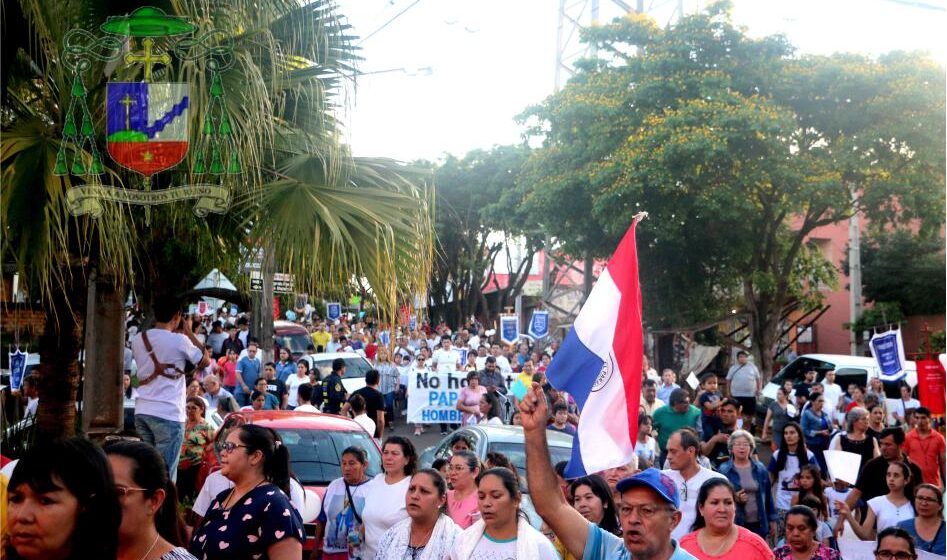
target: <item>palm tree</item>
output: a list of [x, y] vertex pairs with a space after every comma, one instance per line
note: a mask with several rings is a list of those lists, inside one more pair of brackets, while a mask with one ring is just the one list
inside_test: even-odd
[[[155, 176], [155, 187], [213, 181], [228, 187], [234, 199], [230, 213], [198, 219], [185, 203], [153, 208], [150, 227], [143, 227], [142, 210], [107, 202], [100, 217], [72, 216], [66, 209], [65, 192], [85, 180], [73, 175], [55, 175], [56, 157], [62, 146], [70, 163], [77, 156], [91, 166], [91, 146], [62, 140], [62, 127], [75, 79], [62, 55], [63, 37], [74, 27], [95, 31], [109, 16], [124, 15], [139, 6], [121, 3], [121, 13], [110, 13], [111, 5], [100, 1], [56, 2], [3, 0], [4, 29], [20, 24], [16, 32], [4, 35], [2, 121], [2, 190], [3, 261], [15, 263], [45, 307], [48, 327], [41, 346], [39, 433], [47, 436], [73, 432], [82, 316], [86, 285], [90, 274], [110, 276], [119, 286], [135, 286], [139, 294], [178, 288], [193, 282], [179, 260], [182, 251], [204, 267], [237, 261], [241, 245], [271, 247], [276, 269], [296, 275], [296, 289], [319, 293], [341, 292], [355, 281], [368, 283], [384, 318], [394, 318], [398, 303], [423, 293], [432, 258], [431, 192], [423, 175], [389, 160], [353, 158], [340, 140], [341, 128], [336, 116], [338, 89], [359, 60], [346, 26], [330, 2], [285, 0], [209, 2], [179, 0], [148, 3], [217, 33], [207, 41], [219, 45], [232, 44], [232, 66], [220, 75], [225, 112], [229, 117], [234, 159], [242, 174], [197, 174], [200, 156], [208, 145], [201, 126], [191, 128], [191, 153], [176, 169]], [[207, 59], [175, 58], [167, 66], [155, 66], [153, 81], [185, 81], [191, 84], [191, 110], [201, 115], [215, 98]], [[140, 81], [142, 68], [94, 60], [82, 76], [93, 123], [97, 131], [103, 131], [106, 75], [110, 81]], [[139, 179], [106, 158], [102, 184], [135, 187]]]

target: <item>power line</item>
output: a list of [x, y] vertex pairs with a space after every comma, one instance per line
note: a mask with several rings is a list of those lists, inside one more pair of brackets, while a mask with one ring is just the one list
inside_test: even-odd
[[419, 3], [422, 0], [416, 0], [401, 11], [365, 37], [360, 40], [357, 44], [360, 45], [376, 34], [381, 31], [390, 24], [410, 9]]

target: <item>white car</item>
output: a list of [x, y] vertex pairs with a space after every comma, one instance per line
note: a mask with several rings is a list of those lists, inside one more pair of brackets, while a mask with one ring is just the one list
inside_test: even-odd
[[338, 358], [342, 358], [346, 364], [345, 372], [342, 378], [342, 385], [350, 396], [353, 392], [366, 386], [365, 377], [368, 370], [373, 369], [373, 365], [362, 355], [352, 352], [338, 352], [336, 353], [321, 353], [301, 357], [311, 362], [313, 367], [319, 371], [320, 379], [325, 379], [331, 373], [333, 361]]
[[[843, 355], [823, 354], [807, 354], [798, 357], [783, 367], [763, 389], [762, 394], [767, 399], [775, 400], [777, 389], [787, 380], [791, 380], [795, 384], [802, 380], [806, 371], [813, 370], [818, 372], [817, 381], [821, 382], [826, 372], [834, 370], [836, 374], [836, 382], [844, 391], [849, 383], [854, 382], [863, 387], [867, 387], [869, 379], [879, 377], [880, 371], [875, 358]], [[913, 390], [917, 384], [917, 374], [915, 362], [908, 360], [905, 364], [906, 374], [903, 379]], [[885, 393], [888, 398], [900, 398], [898, 384], [888, 382], [885, 386]]]

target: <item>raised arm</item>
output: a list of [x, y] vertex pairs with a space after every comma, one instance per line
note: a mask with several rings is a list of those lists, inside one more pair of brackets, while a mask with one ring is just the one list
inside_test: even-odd
[[531, 500], [536, 511], [549, 527], [553, 530], [567, 550], [576, 558], [583, 558], [589, 530], [588, 522], [576, 510], [569, 506], [559, 488], [555, 473], [549, 457], [549, 451], [546, 434], [546, 426], [548, 418], [548, 409], [545, 397], [539, 384], [533, 383], [531, 389], [519, 404], [526, 448], [527, 481]]

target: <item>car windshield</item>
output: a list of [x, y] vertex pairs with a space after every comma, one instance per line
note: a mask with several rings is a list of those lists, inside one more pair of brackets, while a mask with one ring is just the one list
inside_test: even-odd
[[[354, 378], [364, 378], [368, 370], [371, 369], [371, 365], [366, 361], [360, 358], [352, 357], [347, 357], [342, 359], [344, 359], [346, 367], [343, 379]], [[315, 360], [315, 366], [319, 371], [320, 375], [320, 379], [324, 379], [331, 373], [332, 367], [332, 359]]]
[[[489, 444], [489, 451], [501, 453], [507, 457], [516, 468], [522, 476], [526, 476], [526, 460], [525, 447], [524, 443], [502, 442], [494, 442]], [[571, 453], [571, 448], [550, 446], [550, 458], [553, 465], [561, 461], [566, 461], [570, 459]]]
[[375, 444], [365, 432], [331, 431], [322, 431], [310, 429], [276, 428], [289, 452], [292, 469], [301, 484], [308, 485], [324, 486], [341, 477], [340, 458], [343, 451], [350, 446], [358, 446], [365, 450], [368, 456], [367, 476], [371, 477], [381, 472], [381, 457]]
[[280, 348], [286, 348], [292, 353], [304, 353], [309, 345], [312, 344], [312, 339], [305, 334], [299, 333], [300, 334], [278, 335], [275, 337], [276, 343]]

